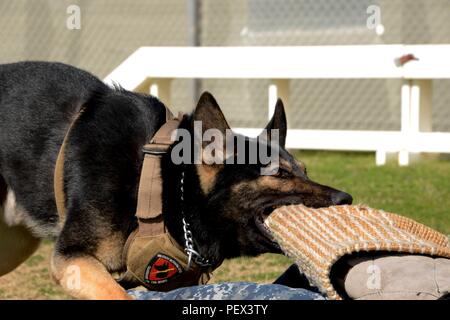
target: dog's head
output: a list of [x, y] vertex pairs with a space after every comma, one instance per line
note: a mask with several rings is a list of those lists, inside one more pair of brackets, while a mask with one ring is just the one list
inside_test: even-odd
[[[303, 204], [310, 207], [324, 207], [332, 205], [348, 204], [352, 203], [352, 197], [346, 193], [317, 183], [309, 179], [304, 164], [296, 160], [285, 148], [287, 128], [285, 111], [282, 101], [278, 100], [273, 117], [266, 127], [267, 133], [255, 138], [244, 137], [234, 133], [230, 134], [230, 128], [218, 104], [211, 94], [203, 93], [190, 119], [191, 132], [196, 131], [198, 145], [203, 147], [201, 162], [193, 165], [203, 200], [201, 219], [206, 220], [211, 232], [209, 236], [221, 238], [227, 257], [243, 255], [255, 255], [266, 252], [279, 252], [279, 248], [266, 231], [263, 225], [263, 218], [271, 213], [277, 207], [290, 204]], [[261, 153], [265, 150], [264, 154], [269, 156], [262, 160]], [[223, 138], [218, 137], [219, 132]]]

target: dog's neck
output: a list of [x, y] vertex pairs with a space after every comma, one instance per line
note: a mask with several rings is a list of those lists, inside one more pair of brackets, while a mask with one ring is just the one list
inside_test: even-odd
[[[186, 221], [189, 225], [193, 240], [195, 250], [203, 257], [211, 261], [213, 265], [218, 264], [225, 258], [223, 253], [221, 235], [207, 223], [205, 223], [205, 218], [210, 222], [212, 213], [207, 212], [205, 196], [202, 193], [194, 165], [174, 165], [171, 161], [169, 153], [163, 160], [162, 164], [163, 184], [163, 204], [164, 218], [168, 231], [177, 242], [183, 247], [185, 246], [185, 238], [182, 221], [184, 216]], [[182, 179], [182, 171], [184, 171], [183, 190], [181, 189]], [[182, 198], [181, 192], [184, 193]]]

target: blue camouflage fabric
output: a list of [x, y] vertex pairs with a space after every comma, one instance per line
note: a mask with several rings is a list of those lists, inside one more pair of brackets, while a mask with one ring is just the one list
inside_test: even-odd
[[258, 284], [246, 282], [228, 282], [226, 283], [203, 285], [181, 288], [167, 292], [162, 292], [139, 290], [129, 290], [128, 293], [136, 299], [141, 300], [324, 300], [325, 298], [320, 294], [304, 289], [291, 288], [283, 285], [275, 284]]

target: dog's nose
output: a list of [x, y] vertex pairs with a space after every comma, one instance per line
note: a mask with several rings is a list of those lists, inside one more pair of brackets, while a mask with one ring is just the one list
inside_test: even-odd
[[350, 194], [343, 192], [339, 191], [339, 192], [334, 193], [331, 198], [332, 201], [334, 205], [339, 205], [352, 204], [353, 200], [352, 196]]

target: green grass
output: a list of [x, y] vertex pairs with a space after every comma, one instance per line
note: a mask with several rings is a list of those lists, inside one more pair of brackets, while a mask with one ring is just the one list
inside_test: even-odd
[[[354, 203], [363, 203], [373, 207], [408, 216], [447, 234], [450, 234], [450, 160], [436, 157], [427, 157], [422, 161], [407, 167], [400, 167], [394, 162], [382, 167], [375, 167], [374, 153], [303, 152], [295, 152], [296, 157], [306, 164], [309, 176], [317, 182], [337, 188], [350, 193], [354, 198]], [[0, 299], [64, 299], [69, 298], [60, 288], [53, 284], [48, 271], [50, 254], [52, 249], [52, 243], [45, 240], [39, 250], [14, 272], [0, 278]], [[212, 282], [237, 281], [248, 281], [262, 283], [271, 282], [285, 270], [292, 262], [284, 256], [271, 254], [267, 254], [254, 258], [240, 258], [227, 261], [215, 272]]]
[[407, 167], [400, 167], [393, 161], [384, 166], [376, 167], [373, 153], [348, 153], [326, 152], [295, 152], [296, 157], [306, 164], [309, 176], [317, 182], [343, 190], [351, 194], [354, 198], [354, 204], [363, 203], [373, 207], [407, 216], [447, 234], [450, 234], [450, 160], [435, 156], [426, 158]]
[[46, 260], [45, 259], [42, 255], [38, 254], [36, 255], [34, 255], [28, 259], [25, 263], [27, 266], [31, 267], [39, 265], [42, 261]]

